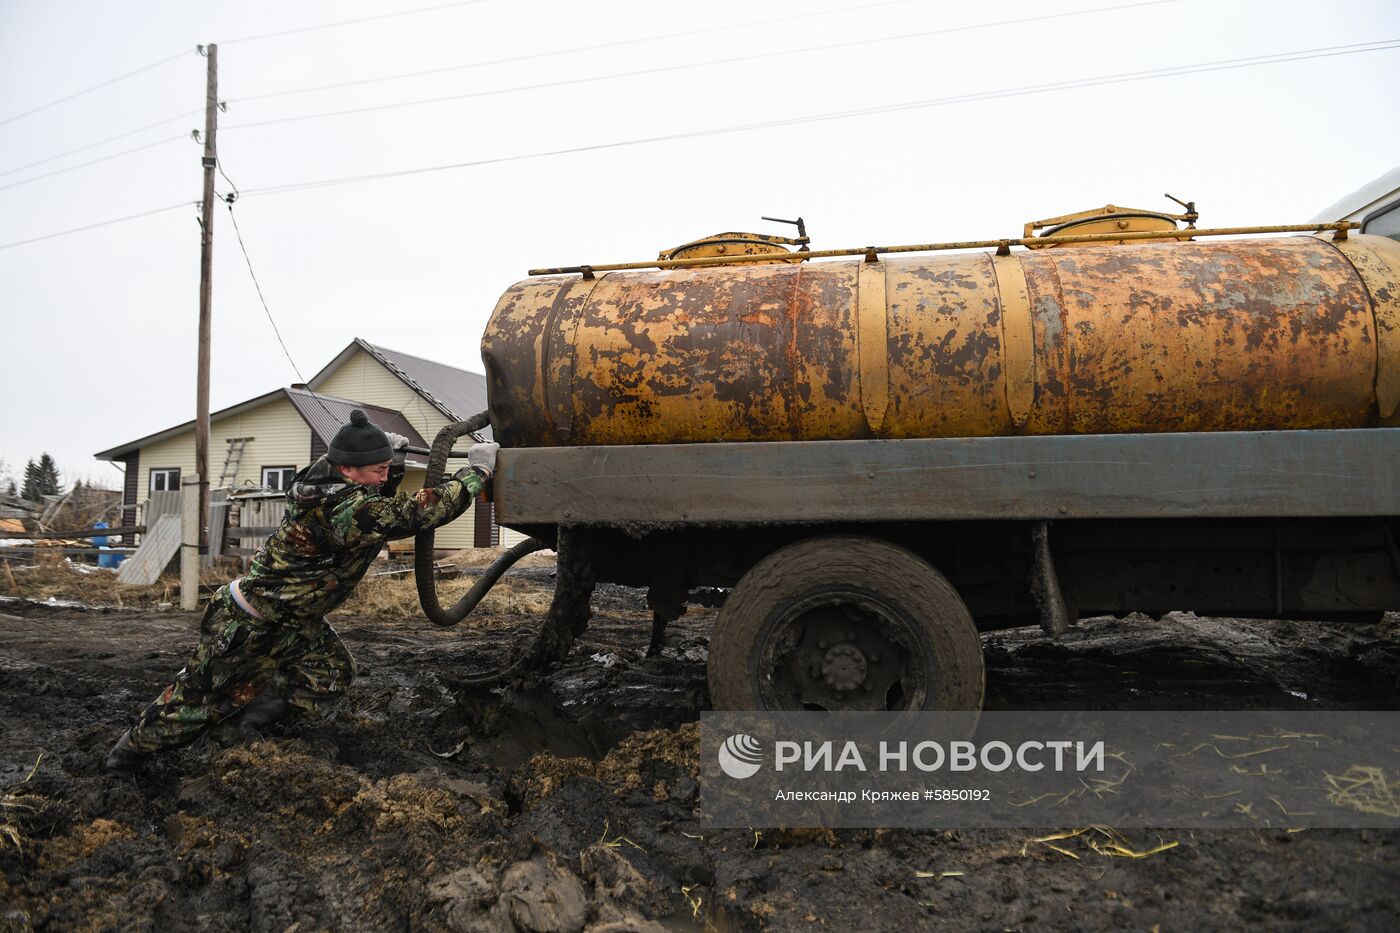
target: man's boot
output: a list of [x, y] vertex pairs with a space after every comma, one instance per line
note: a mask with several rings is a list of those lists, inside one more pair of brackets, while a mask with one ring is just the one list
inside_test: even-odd
[[286, 698], [278, 694], [268, 691], [255, 698], [244, 708], [241, 719], [244, 726], [259, 729], [285, 719], [292, 710]]
[[238, 745], [245, 745], [261, 739], [263, 728], [287, 717], [291, 709], [286, 699], [280, 695], [265, 692], [249, 702], [240, 712], [222, 721], [209, 735], [220, 746], [226, 748]]
[[129, 730], [120, 737], [103, 762], [103, 770], [108, 774], [119, 779], [134, 780], [138, 777], [140, 770], [151, 757], [150, 753], [140, 751], [131, 746]]

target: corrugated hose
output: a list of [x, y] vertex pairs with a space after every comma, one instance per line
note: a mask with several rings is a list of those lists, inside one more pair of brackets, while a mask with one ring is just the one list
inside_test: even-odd
[[[545, 543], [534, 538], [528, 538], [510, 548], [488, 566], [469, 591], [448, 609], [443, 607], [437, 595], [434, 560], [435, 531], [429, 530], [416, 535], [414, 564], [416, 585], [421, 606], [427, 618], [440, 627], [451, 627], [461, 622], [475, 607], [506, 571], [525, 555], [548, 548]], [[447, 461], [457, 439], [489, 426], [489, 412], [482, 412], [474, 417], [447, 425], [438, 433], [429, 452], [425, 486], [440, 484], [445, 478]], [[460, 678], [461, 682], [470, 686], [487, 686], [511, 679], [527, 663], [528, 653], [502, 670]]]

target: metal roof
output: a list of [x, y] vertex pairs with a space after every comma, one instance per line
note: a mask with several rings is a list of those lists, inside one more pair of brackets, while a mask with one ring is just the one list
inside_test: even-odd
[[[356, 408], [364, 409], [371, 421], [385, 431], [400, 434], [408, 438], [412, 446], [430, 446], [400, 412], [378, 406], [293, 387], [279, 389], [211, 414], [211, 422], [261, 406], [285, 396], [316, 435], [327, 444], [342, 425], [349, 422], [350, 412]], [[130, 452], [193, 429], [195, 422], [189, 421], [165, 430], [98, 453], [96, 459], [113, 460]], [[407, 460], [409, 466], [426, 467], [426, 458], [411, 456]]]
[[446, 408], [445, 413], [457, 420], [463, 420], [487, 409], [486, 379], [484, 375], [361, 341], [361, 345], [389, 368]]
[[[363, 408], [380, 428], [409, 437], [414, 446], [429, 446], [399, 412], [365, 403], [326, 395], [310, 391], [320, 384], [358, 349], [362, 349], [451, 421], [464, 420], [487, 409], [486, 379], [484, 375], [375, 345], [357, 337], [309, 381], [310, 390], [296, 387], [279, 389], [211, 414], [211, 421], [258, 407], [286, 394], [315, 433], [326, 442], [349, 417], [349, 411], [356, 407]], [[98, 453], [96, 459], [113, 460], [146, 446], [193, 429], [194, 421], [189, 421]], [[409, 465], [426, 465], [422, 461], [410, 458]], [[488, 440], [492, 434], [489, 427], [481, 432]], [[325, 402], [325, 409], [316, 403], [316, 397]]]
[[[283, 390], [293, 405], [312, 430], [327, 445], [342, 425], [349, 423], [351, 411], [357, 408], [364, 410], [372, 423], [382, 430], [408, 437], [411, 446], [424, 447], [429, 445], [400, 412], [378, 406], [327, 395], [296, 387]], [[426, 457], [409, 455], [408, 462], [409, 466], [426, 466]]]
[[[359, 349], [365, 352], [447, 418], [452, 421], [465, 420], [487, 409], [486, 377], [481, 374], [372, 344], [362, 338], [357, 337], [329, 363], [309, 380], [309, 386], [313, 388], [322, 384]], [[492, 434], [488, 426], [482, 433], [488, 440]]]

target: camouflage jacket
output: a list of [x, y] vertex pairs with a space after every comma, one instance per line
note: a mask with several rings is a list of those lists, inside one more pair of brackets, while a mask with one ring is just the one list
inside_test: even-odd
[[406, 537], [448, 523], [466, 511], [486, 481], [476, 473], [410, 494], [395, 492], [403, 471], [397, 467], [380, 490], [347, 481], [322, 458], [295, 476], [287, 494], [288, 506], [282, 523], [253, 559], [251, 571], [239, 581], [239, 591], [265, 620], [304, 619], [326, 615], [349, 597], [386, 541]]

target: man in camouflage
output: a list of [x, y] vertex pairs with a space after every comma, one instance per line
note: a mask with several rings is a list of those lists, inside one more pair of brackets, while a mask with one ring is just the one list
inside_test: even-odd
[[328, 453], [293, 478], [284, 519], [253, 560], [251, 572], [217, 591], [202, 620], [200, 640], [190, 660], [106, 757], [104, 768], [115, 776], [132, 777], [153, 753], [188, 744], [221, 722], [253, 728], [290, 716], [322, 713], [342, 697], [356, 675], [351, 654], [324, 617], [348, 598], [387, 540], [408, 537], [451, 521], [464, 513], [494, 471], [497, 444], [479, 443], [470, 448], [469, 465], [440, 485], [411, 494], [395, 492], [403, 474], [404, 437], [384, 434], [357, 408], [329, 445]]

